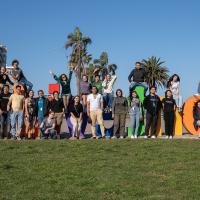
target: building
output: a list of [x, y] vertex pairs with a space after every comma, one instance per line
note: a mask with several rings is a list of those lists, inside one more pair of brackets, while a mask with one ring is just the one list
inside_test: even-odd
[[0, 66], [6, 66], [7, 54], [7, 50], [6, 46], [0, 44]]

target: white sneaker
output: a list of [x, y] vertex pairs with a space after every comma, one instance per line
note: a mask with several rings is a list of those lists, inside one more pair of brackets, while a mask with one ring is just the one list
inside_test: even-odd
[[136, 135], [133, 137], [136, 139], [139, 137]]
[[116, 139], [116, 136], [114, 136], [110, 139]]
[[198, 93], [193, 96], [200, 96], [200, 94]]
[[131, 139], [134, 139], [135, 138], [132, 134], [131, 137]]
[[173, 137], [171, 136], [169, 136], [169, 139], [173, 139]]
[[120, 139], [124, 139], [124, 137], [122, 136], [120, 136]]
[[151, 138], [154, 139], [156, 138], [155, 135], [152, 135]]
[[144, 138], [147, 139], [148, 138], [145, 134]]

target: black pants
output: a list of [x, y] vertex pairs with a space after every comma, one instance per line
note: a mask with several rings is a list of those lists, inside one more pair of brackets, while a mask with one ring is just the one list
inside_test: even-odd
[[125, 129], [126, 115], [124, 114], [115, 114], [114, 117], [114, 129], [113, 136], [116, 136], [117, 138], [118, 134], [118, 132], [120, 136], [125, 136]]
[[150, 136], [154, 136], [152, 135], [156, 136], [157, 127], [158, 115], [159, 114], [152, 114], [148, 112], [146, 114], [146, 122], [145, 131], [145, 135], [148, 136], [149, 134], [149, 130], [151, 127], [151, 132]]
[[165, 134], [169, 136], [173, 136], [174, 125], [175, 113], [173, 112], [164, 112], [165, 129]]

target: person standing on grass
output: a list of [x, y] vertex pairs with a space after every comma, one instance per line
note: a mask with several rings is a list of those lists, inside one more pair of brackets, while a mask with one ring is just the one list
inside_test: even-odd
[[150, 126], [151, 128], [151, 135], [150, 133], [151, 138], [156, 138], [157, 124], [159, 112], [161, 108], [162, 105], [160, 100], [159, 96], [156, 95], [156, 88], [155, 86], [151, 86], [150, 89], [150, 93], [149, 95], [145, 97], [144, 102], [144, 108], [145, 108], [147, 112], [146, 113], [146, 119], [145, 136], [143, 137], [147, 138], [149, 134]]
[[129, 90], [131, 95], [132, 89], [136, 86], [142, 86], [144, 89], [146, 95], [147, 89], [148, 91], [148, 86], [146, 82], [146, 73], [144, 68], [143, 68], [141, 63], [140, 62], [136, 62], [135, 65], [135, 69], [132, 70], [128, 77], [128, 81], [130, 82], [130, 85]]
[[[194, 125], [195, 129], [200, 130], [200, 100], [196, 102], [194, 106], [193, 113], [194, 121]], [[199, 133], [199, 139], [200, 137], [200, 131]]]
[[60, 97], [59, 99], [59, 93], [58, 91], [54, 91], [53, 94], [53, 99], [54, 100], [50, 101], [50, 111], [53, 111], [55, 113], [56, 125], [55, 130], [56, 128], [57, 134], [57, 139], [60, 139], [60, 133], [63, 117], [65, 110], [64, 106], [63, 101]]
[[[11, 131], [12, 139], [16, 139], [21, 140], [21, 132], [23, 123], [24, 111], [24, 103], [25, 99], [23, 95], [21, 95], [21, 87], [22, 86], [18, 85], [16, 87], [16, 93], [12, 94], [9, 99], [8, 105], [7, 106], [7, 110], [8, 112], [11, 111]], [[18, 136], [16, 138], [16, 124], [17, 126], [17, 134]]]
[[10, 113], [11, 112], [7, 111], [7, 107], [9, 99], [11, 95], [11, 93], [9, 91], [9, 85], [4, 85], [3, 87], [3, 91], [0, 96], [0, 139], [3, 139], [5, 137], [10, 138]]
[[114, 130], [112, 139], [116, 138], [118, 135], [118, 130], [119, 132], [120, 137], [122, 140], [125, 136], [125, 128], [126, 116], [128, 108], [128, 103], [126, 98], [124, 96], [123, 98], [123, 93], [121, 89], [117, 89], [116, 92], [116, 98], [115, 96], [113, 101], [112, 108], [112, 117], [114, 120]]
[[46, 117], [40, 125], [41, 133], [42, 131], [42, 136], [41, 138], [47, 139], [52, 138], [50, 139], [55, 139], [56, 137], [56, 132], [55, 128], [56, 126], [55, 113], [52, 111], [50, 111], [48, 117]]
[[182, 104], [183, 104], [182, 100], [182, 96], [180, 94], [180, 77], [176, 74], [175, 74], [171, 77], [170, 78], [167, 85], [168, 86], [168, 90], [169, 88], [172, 92], [173, 98], [175, 99], [177, 107], [178, 107], [178, 111], [181, 112], [182, 110]]
[[97, 122], [100, 126], [102, 137], [102, 139], [105, 139], [105, 131], [103, 123], [103, 118], [102, 114], [103, 110], [103, 99], [101, 94], [99, 94], [97, 89], [94, 85], [92, 88], [92, 92], [89, 96], [88, 94], [87, 103], [87, 113], [88, 115], [91, 119], [92, 123], [91, 127], [93, 139], [98, 139], [96, 135], [96, 124]]
[[105, 112], [109, 112], [112, 111], [112, 107], [113, 95], [113, 87], [115, 82], [117, 78], [117, 76], [115, 75], [106, 74], [105, 77], [105, 78], [102, 84], [103, 90], [103, 98], [105, 105]]
[[88, 80], [88, 76], [87, 75], [83, 75], [82, 78], [82, 80], [80, 82], [80, 88], [82, 99], [82, 101], [84, 112], [88, 109], [86, 109], [87, 105], [87, 97], [91, 92], [90, 93], [91, 87], [91, 86]]
[[173, 96], [171, 90], [167, 90], [165, 93], [165, 97], [162, 101], [162, 105], [164, 114], [165, 128], [165, 134], [167, 135], [168, 139], [172, 139], [173, 138], [173, 134], [175, 119], [176, 103], [174, 99], [173, 100]]
[[36, 99], [34, 97], [34, 91], [32, 90], [30, 90], [28, 94], [28, 96], [25, 100], [25, 120], [26, 130], [27, 138], [30, 139], [35, 137], [35, 128], [37, 116], [37, 108]]
[[[38, 127], [40, 127], [41, 123], [42, 123], [44, 118], [47, 116], [48, 116], [49, 104], [49, 102], [47, 98], [45, 98], [44, 93], [44, 91], [43, 90], [39, 90], [38, 93], [38, 97], [36, 99], [36, 111], [37, 117]], [[40, 130], [40, 139], [42, 136], [42, 134]]]
[[56, 81], [60, 84], [62, 89], [61, 93], [61, 97], [62, 96], [65, 108], [66, 112], [67, 111], [67, 107], [68, 107], [71, 95], [71, 89], [70, 84], [72, 76], [73, 71], [70, 70], [68, 77], [67, 76], [66, 74], [61, 74], [60, 77], [57, 77], [50, 69], [50, 73]]
[[70, 120], [73, 126], [72, 133], [72, 139], [74, 139], [76, 137], [78, 140], [80, 136], [81, 127], [82, 123], [83, 107], [81, 103], [80, 102], [80, 98], [79, 96], [75, 96], [72, 103], [70, 104], [69, 109], [71, 115]]
[[131, 124], [130, 122], [132, 128], [132, 132], [131, 139], [134, 139], [138, 137], [138, 131], [140, 123], [141, 107], [141, 103], [139, 99], [139, 97], [136, 91], [132, 91], [131, 96], [130, 94], [129, 108], [129, 112], [130, 118]]

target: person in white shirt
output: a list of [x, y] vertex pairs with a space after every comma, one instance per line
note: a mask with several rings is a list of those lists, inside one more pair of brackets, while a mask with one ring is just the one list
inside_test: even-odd
[[170, 78], [167, 85], [169, 90], [171, 90], [173, 95], [174, 100], [175, 99], [177, 107], [178, 107], [179, 112], [183, 111], [182, 110], [182, 107], [183, 103], [182, 96], [180, 94], [180, 77], [176, 74], [175, 74], [171, 77]]
[[92, 124], [91, 123], [91, 128], [93, 139], [98, 139], [96, 135], [96, 124], [97, 122], [100, 126], [102, 137], [102, 139], [105, 139], [105, 131], [103, 123], [103, 118], [102, 114], [103, 106], [103, 99], [101, 94], [99, 94], [97, 89], [94, 85], [92, 88], [92, 92], [87, 98], [87, 113], [90, 118], [91, 118]]
[[117, 78], [116, 75], [112, 75], [112, 76], [109, 74], [108, 73], [105, 77], [105, 78], [102, 84], [103, 90], [103, 98], [105, 105], [106, 109], [104, 110], [109, 111], [111, 111], [113, 98], [113, 88], [114, 82], [115, 82]]

